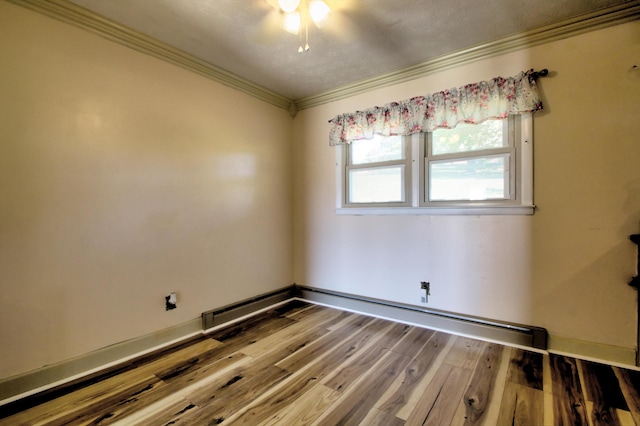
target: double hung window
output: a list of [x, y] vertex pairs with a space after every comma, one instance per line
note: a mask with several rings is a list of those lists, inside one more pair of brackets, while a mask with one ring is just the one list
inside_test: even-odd
[[410, 144], [405, 136], [393, 136], [387, 137], [377, 135], [371, 140], [358, 140], [351, 143], [348, 148], [345, 174], [346, 198], [349, 204], [358, 205], [410, 206], [410, 196], [411, 170], [410, 160], [411, 156], [409, 150]]
[[337, 192], [337, 212], [343, 214], [533, 214], [532, 137], [532, 114], [521, 114], [502, 119], [486, 120], [479, 124], [461, 124], [452, 129], [437, 129], [432, 132], [401, 136], [386, 136], [375, 135], [373, 139], [356, 140], [338, 149]]
[[532, 214], [534, 210], [533, 199], [533, 162], [532, 113], [544, 109], [536, 88], [536, 79], [549, 73], [545, 68], [538, 72], [531, 69], [509, 78], [499, 77], [458, 87], [337, 116], [330, 120], [329, 144], [337, 147], [337, 213], [342, 214]]

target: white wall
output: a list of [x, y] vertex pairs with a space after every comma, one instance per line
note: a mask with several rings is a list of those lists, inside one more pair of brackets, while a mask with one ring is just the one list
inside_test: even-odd
[[[562, 338], [622, 348], [632, 353], [636, 343], [636, 292], [626, 284], [636, 272], [636, 246], [629, 241], [629, 234], [640, 232], [640, 144], [637, 139], [640, 132], [640, 71], [631, 68], [640, 56], [640, 22], [634, 22], [480, 61], [405, 83], [372, 91], [300, 112], [294, 123], [295, 187], [294, 191], [295, 281], [299, 284], [419, 305], [419, 281], [429, 281], [433, 284], [429, 307], [472, 315], [545, 327], [552, 335], [552, 344]], [[336, 216], [335, 211], [335, 148], [328, 146], [328, 120], [339, 113], [349, 112], [498, 76], [510, 76], [528, 68], [548, 68], [552, 75], [539, 81], [546, 110], [535, 115], [535, 203], [539, 206], [534, 216], [408, 216]]]
[[[7, 2], [0, 3], [0, 261], [0, 379], [198, 318], [201, 312], [292, 284], [291, 118], [287, 112], [202, 77]], [[172, 291], [178, 292], [178, 309], [167, 312], [164, 308], [164, 295]]]

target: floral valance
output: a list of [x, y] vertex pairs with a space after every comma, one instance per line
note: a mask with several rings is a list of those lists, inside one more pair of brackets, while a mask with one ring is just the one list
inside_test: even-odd
[[505, 118], [510, 114], [519, 114], [541, 110], [543, 107], [538, 94], [535, 79], [536, 74], [532, 69], [510, 78], [497, 77], [492, 80], [469, 84], [464, 86], [410, 99], [351, 113], [341, 114], [330, 120], [330, 146], [349, 143], [354, 140], [372, 138], [375, 133], [386, 136], [395, 135], [406, 135], [421, 132], [429, 132], [439, 128], [452, 128], [461, 123], [471, 123], [476, 124], [489, 119]]

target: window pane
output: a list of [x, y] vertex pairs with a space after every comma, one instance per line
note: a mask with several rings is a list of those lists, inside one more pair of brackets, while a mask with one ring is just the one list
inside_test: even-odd
[[509, 154], [496, 156], [482, 157], [464, 160], [431, 162], [429, 171], [430, 175], [429, 201], [436, 201], [509, 199]]
[[349, 170], [349, 202], [354, 203], [397, 202], [404, 202], [403, 186], [404, 166], [396, 166], [391, 167]]
[[350, 145], [351, 155], [351, 164], [361, 164], [377, 162], [399, 160], [404, 159], [404, 145], [402, 136], [391, 136], [387, 137], [375, 135], [373, 139], [369, 139], [353, 141]]
[[473, 151], [485, 149], [500, 148], [508, 145], [507, 139], [503, 133], [505, 120], [489, 120], [477, 125], [465, 124], [460, 124], [452, 129], [438, 129], [433, 132], [432, 137], [432, 155], [438, 155], [443, 154]]

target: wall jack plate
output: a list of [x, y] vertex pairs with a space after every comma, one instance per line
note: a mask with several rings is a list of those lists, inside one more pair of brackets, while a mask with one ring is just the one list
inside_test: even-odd
[[420, 289], [424, 292], [421, 297], [421, 302], [424, 303], [428, 303], [428, 299], [430, 295], [430, 282], [424, 282], [424, 281], [420, 283], [421, 285]]
[[170, 293], [169, 295], [165, 296], [166, 306], [165, 306], [167, 311], [177, 308], [177, 300], [176, 293]]

